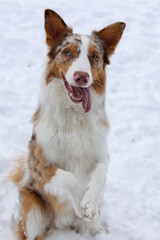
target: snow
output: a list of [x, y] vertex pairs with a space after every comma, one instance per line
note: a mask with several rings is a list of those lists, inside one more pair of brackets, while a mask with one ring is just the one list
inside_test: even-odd
[[[160, 240], [160, 130], [159, 126], [160, 118], [160, 84], [159, 80], [160, 70], [159, 62], [160, 54], [160, 29], [159, 25], [160, 17], [159, 11], [160, 7], [160, 0], [107, 0], [92, 1], [84, 0], [47, 0], [43, 1], [35, 0], [0, 0], [0, 50], [1, 54], [0, 63], [0, 182], [0, 230], [1, 240], [16, 240], [13, 234], [14, 222], [18, 213], [18, 195], [16, 187], [5, 178], [9, 171], [14, 165], [13, 158], [26, 148], [32, 129], [30, 119], [37, 105], [37, 99], [39, 87], [39, 81], [43, 72], [46, 50], [43, 23], [43, 13], [45, 8], [50, 8], [56, 11], [64, 18], [67, 23], [73, 27], [75, 32], [88, 33], [94, 29], [100, 29], [111, 23], [118, 21], [124, 21], [127, 25], [124, 34], [115, 54], [111, 60], [111, 64], [108, 68], [107, 103], [107, 110], [111, 125], [109, 140], [110, 163], [105, 193], [104, 218], [108, 225], [109, 232], [107, 236], [101, 235], [96, 237], [96, 240]], [[68, 230], [57, 230], [47, 240], [55, 239], [59, 240], [64, 239], [83, 240], [92, 238], [87, 235], [80, 235]]]

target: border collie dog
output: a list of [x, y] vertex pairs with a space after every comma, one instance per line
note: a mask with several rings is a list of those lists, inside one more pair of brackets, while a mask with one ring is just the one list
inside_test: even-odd
[[92, 235], [97, 234], [100, 230], [99, 222], [103, 198], [103, 194], [109, 160], [107, 146], [107, 135], [109, 127], [105, 106], [106, 80], [105, 70], [106, 65], [110, 63], [110, 56], [113, 54], [125, 27], [125, 23], [119, 22], [110, 25], [100, 31], [93, 31], [91, 35], [84, 35], [74, 34], [71, 28], [67, 26], [63, 19], [54, 11], [47, 9], [45, 12], [45, 21], [46, 41], [48, 48], [47, 62], [43, 79], [41, 84], [38, 107], [34, 114], [32, 119], [33, 127], [33, 132], [26, 155], [19, 158], [19, 164], [12, 174], [12, 179], [18, 187], [20, 203], [19, 222], [17, 228], [17, 232], [20, 239], [36, 240], [45, 238], [50, 228], [70, 228], [78, 232], [88, 231]]

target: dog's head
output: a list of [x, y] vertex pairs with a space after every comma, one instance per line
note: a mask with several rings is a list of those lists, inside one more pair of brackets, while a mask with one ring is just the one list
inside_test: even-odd
[[48, 84], [56, 78], [62, 79], [66, 88], [70, 100], [74, 103], [78, 103], [82, 102], [82, 105], [85, 112], [88, 112], [91, 108], [91, 100], [90, 89], [93, 88], [97, 95], [103, 95], [105, 88], [106, 77], [105, 74], [105, 66], [110, 63], [109, 57], [113, 54], [116, 47], [122, 35], [123, 31], [125, 27], [125, 23], [121, 22], [118, 22], [110, 25], [100, 31], [94, 31], [90, 36], [86, 35], [81, 35], [73, 33], [71, 28], [69, 28], [60, 16], [55, 12], [51, 10], [45, 10], [45, 17], [46, 42], [49, 48], [49, 54], [48, 52], [49, 62], [49, 66], [46, 79], [46, 84]]

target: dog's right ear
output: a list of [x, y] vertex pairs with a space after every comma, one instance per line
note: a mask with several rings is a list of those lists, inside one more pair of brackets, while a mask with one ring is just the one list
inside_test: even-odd
[[60, 41], [62, 41], [64, 37], [68, 35], [70, 33], [72, 33], [72, 29], [68, 27], [61, 17], [55, 12], [49, 9], [46, 9], [45, 12], [45, 24], [46, 38], [46, 42], [48, 46], [53, 47]]

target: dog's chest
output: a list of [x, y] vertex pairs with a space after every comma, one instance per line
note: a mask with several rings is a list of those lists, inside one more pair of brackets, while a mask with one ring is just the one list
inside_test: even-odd
[[53, 118], [46, 115], [45, 114], [37, 126], [36, 129], [38, 139], [42, 145], [46, 155], [49, 162], [67, 171], [71, 172], [75, 175], [82, 180], [84, 179], [86, 174], [87, 176], [95, 164], [101, 157], [100, 155], [102, 154], [101, 150], [104, 144], [103, 133], [102, 129], [98, 125], [95, 116], [89, 116], [79, 113], [65, 112], [63, 113], [55, 114]]

